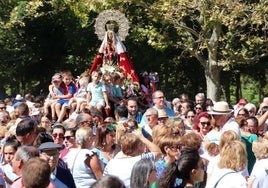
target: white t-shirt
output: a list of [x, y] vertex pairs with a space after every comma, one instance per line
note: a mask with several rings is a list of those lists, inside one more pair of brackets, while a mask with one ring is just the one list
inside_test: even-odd
[[123, 181], [126, 187], [126, 188], [130, 188], [130, 182], [131, 172], [133, 167], [135, 163], [141, 159], [145, 158], [149, 158], [150, 159], [155, 160], [155, 156], [154, 153], [148, 153], [146, 154], [133, 157], [127, 157], [121, 156], [115, 157], [115, 158], [110, 160], [106, 166], [103, 174], [104, 176], [108, 175], [112, 175], [116, 176]]
[[[239, 173], [229, 169], [220, 169], [213, 173], [212, 175], [209, 182], [207, 184], [205, 188], [214, 188], [216, 184], [217, 184], [217, 188], [247, 188], [247, 183], [245, 178]], [[227, 173], [229, 173], [229, 174], [226, 175], [221, 179], [220, 178]], [[231, 173], [228, 172], [234, 172], [232, 173]], [[218, 181], [219, 179], [220, 179], [220, 181]], [[218, 185], [217, 183], [218, 182]]]
[[251, 173], [251, 176], [255, 176], [255, 178], [253, 182], [252, 188], [264, 188], [268, 187], [268, 158], [265, 159], [257, 160], [255, 164]]

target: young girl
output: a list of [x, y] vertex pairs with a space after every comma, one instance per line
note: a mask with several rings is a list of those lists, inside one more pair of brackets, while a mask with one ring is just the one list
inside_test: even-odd
[[89, 76], [85, 75], [86, 76], [81, 76], [81, 77], [78, 81], [78, 85], [79, 89], [77, 91], [74, 95], [74, 97], [70, 99], [69, 104], [70, 108], [70, 114], [72, 114], [75, 110], [77, 114], [78, 113], [83, 109], [84, 104], [86, 104], [87, 100], [87, 91], [86, 91], [88, 83], [89, 83]]
[[87, 87], [87, 92], [88, 92], [87, 96], [88, 104], [89, 109], [96, 108], [101, 112], [104, 106], [106, 109], [110, 109], [110, 108], [107, 95], [105, 86], [100, 82], [100, 81], [102, 74], [101, 72], [93, 71], [92, 74], [91, 79], [92, 77], [92, 82], [89, 83]]
[[16, 175], [13, 171], [11, 164], [17, 150], [20, 145], [20, 144], [16, 139], [14, 136], [7, 138], [3, 148], [3, 158], [2, 169], [4, 173], [3, 177], [6, 183], [6, 187], [10, 187], [10, 186], [19, 176]]

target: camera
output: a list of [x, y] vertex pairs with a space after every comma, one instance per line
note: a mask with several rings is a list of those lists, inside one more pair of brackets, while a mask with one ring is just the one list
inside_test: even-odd
[[262, 106], [261, 112], [262, 116], [268, 109], [268, 106], [264, 106], [263, 108]]

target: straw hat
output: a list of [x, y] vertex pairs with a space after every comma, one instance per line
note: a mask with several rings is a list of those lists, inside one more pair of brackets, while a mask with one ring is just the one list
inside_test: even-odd
[[221, 102], [216, 102], [214, 105], [212, 110], [207, 113], [209, 114], [216, 115], [220, 115], [229, 114], [233, 112], [233, 110], [231, 109], [229, 109], [229, 107], [228, 103], [224, 101], [219, 101]]
[[165, 110], [163, 109], [158, 109], [158, 118], [168, 118], [168, 116]]

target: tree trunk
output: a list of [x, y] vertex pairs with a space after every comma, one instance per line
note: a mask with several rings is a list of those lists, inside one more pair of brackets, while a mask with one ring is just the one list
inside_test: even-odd
[[[206, 68], [205, 66], [205, 73], [207, 88], [207, 98], [209, 98], [213, 100], [214, 101], [219, 101], [220, 97], [220, 72], [222, 68], [215, 63], [213, 63], [209, 62], [209, 64]], [[208, 60], [211, 61], [213, 60]], [[212, 64], [214, 65], [211, 65]]]

